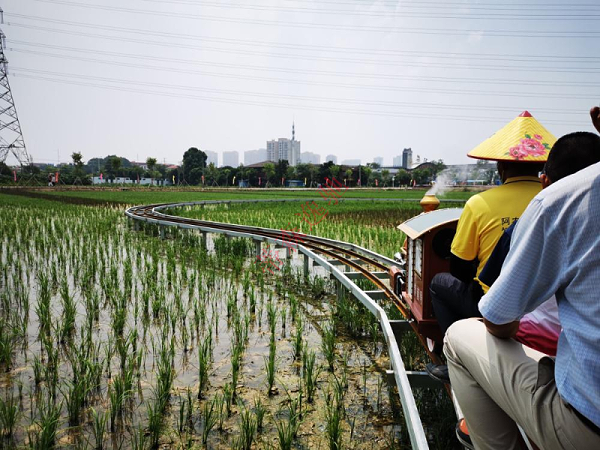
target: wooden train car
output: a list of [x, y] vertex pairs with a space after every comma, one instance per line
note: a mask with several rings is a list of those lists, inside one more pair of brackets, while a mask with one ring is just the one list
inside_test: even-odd
[[450, 271], [450, 249], [462, 208], [448, 208], [423, 213], [406, 221], [397, 227], [407, 235], [401, 270], [392, 269], [390, 275], [392, 287], [410, 308], [412, 315], [418, 326], [419, 333], [435, 342], [441, 343], [443, 337], [436, 319], [434, 315], [429, 288], [432, 279], [437, 273]]

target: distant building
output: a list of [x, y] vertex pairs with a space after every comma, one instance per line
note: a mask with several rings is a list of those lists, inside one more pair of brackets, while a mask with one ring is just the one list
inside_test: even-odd
[[301, 154], [300, 149], [301, 145], [300, 141], [295, 141], [295, 126], [293, 123], [292, 128], [292, 139], [282, 138], [275, 140], [267, 141], [267, 160], [274, 161], [287, 160], [290, 166], [294, 166], [299, 163]]
[[131, 165], [135, 167], [139, 167], [143, 169], [143, 170], [147, 170], [148, 168], [147, 163], [145, 162], [141, 162], [131, 161]]
[[383, 166], [383, 157], [375, 157], [373, 161], [375, 163], [379, 165], [380, 167]]
[[327, 155], [325, 159], [326, 162], [333, 162], [333, 164], [337, 164], [337, 156], [330, 154], [331, 155]]
[[400, 155], [393, 157], [393, 167], [403, 167], [402, 164], [402, 156]]
[[411, 168], [412, 166], [412, 149], [410, 148], [406, 148], [403, 150], [402, 159], [402, 167], [406, 169], [407, 168]]
[[321, 159], [320, 155], [315, 153], [309, 152], [305, 152], [301, 153], [301, 162], [304, 163], [313, 164], [317, 165], [320, 164], [320, 159]]
[[359, 159], [346, 159], [341, 162], [341, 165], [353, 166], [357, 166], [361, 164], [361, 160]]
[[244, 154], [244, 165], [246, 166], [267, 160], [267, 151], [265, 148], [261, 148], [261, 149], [245, 151]]
[[223, 152], [223, 162], [222, 166], [226, 166], [237, 167], [239, 166], [239, 153], [236, 151], [226, 151], [228, 152]]
[[218, 153], [216, 152], [205, 150], [204, 149], [204, 153], [207, 155], [207, 159], [206, 163], [207, 165], [211, 163], [218, 167]]

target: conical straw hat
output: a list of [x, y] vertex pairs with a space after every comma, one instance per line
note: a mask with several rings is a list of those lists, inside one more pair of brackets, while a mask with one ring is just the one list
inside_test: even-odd
[[468, 157], [487, 160], [522, 162], [545, 162], [552, 147], [557, 139], [527, 111], [525, 111], [500, 130], [468, 153]]

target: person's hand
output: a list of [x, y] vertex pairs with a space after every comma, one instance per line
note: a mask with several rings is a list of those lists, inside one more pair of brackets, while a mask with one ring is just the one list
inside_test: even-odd
[[590, 113], [592, 121], [592, 122], [597, 131], [600, 133], [600, 107], [596, 106], [590, 110]]

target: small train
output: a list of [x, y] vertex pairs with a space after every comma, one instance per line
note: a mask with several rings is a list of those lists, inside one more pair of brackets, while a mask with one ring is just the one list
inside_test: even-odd
[[390, 282], [392, 290], [401, 298], [410, 309], [412, 317], [416, 323], [418, 333], [429, 340], [429, 349], [439, 348], [443, 338], [442, 332], [434, 315], [429, 288], [432, 279], [437, 273], [450, 271], [450, 254], [451, 244], [455, 234], [458, 220], [462, 212], [462, 208], [446, 208], [427, 211], [404, 222], [396, 228], [405, 233], [407, 237], [403, 249], [394, 256], [399, 265], [390, 268]]

